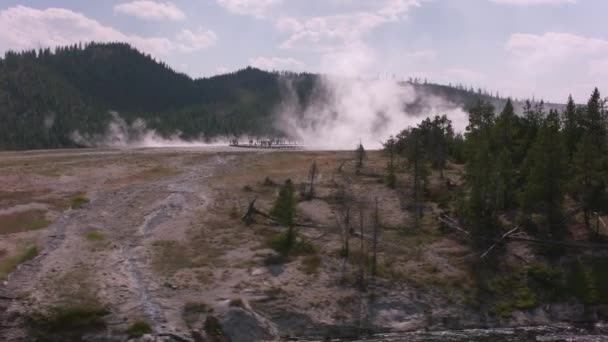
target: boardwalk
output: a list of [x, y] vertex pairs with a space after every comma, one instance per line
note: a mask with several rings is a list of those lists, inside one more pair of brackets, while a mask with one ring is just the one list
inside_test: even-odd
[[247, 142], [240, 142], [235, 139], [230, 141], [230, 146], [233, 147], [244, 148], [267, 149], [283, 149], [290, 150], [301, 149], [304, 147], [297, 143], [296, 143], [281, 139], [252, 140], [250, 140]]

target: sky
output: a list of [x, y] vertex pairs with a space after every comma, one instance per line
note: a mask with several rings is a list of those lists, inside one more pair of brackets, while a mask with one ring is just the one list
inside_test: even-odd
[[519, 98], [535, 97], [555, 102], [564, 102], [571, 93], [577, 102], [585, 102], [595, 86], [608, 93], [608, 27], [605, 23], [608, 4], [607, 0], [135, 0], [0, 0], [0, 52], [95, 41], [125, 41], [180, 71], [195, 77], [205, 77], [237, 70], [249, 65], [268, 70], [308, 71], [361, 77], [406, 79], [416, 77], [439, 83], [460, 83]]

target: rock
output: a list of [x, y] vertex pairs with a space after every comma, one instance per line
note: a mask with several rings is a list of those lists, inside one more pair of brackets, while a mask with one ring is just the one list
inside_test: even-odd
[[[220, 315], [220, 324], [222, 333], [225, 340], [216, 340], [219, 341], [242, 342], [264, 340], [274, 340], [278, 338], [278, 331], [275, 325], [254, 311], [241, 307], [230, 307]], [[209, 333], [206, 328], [207, 333]]]

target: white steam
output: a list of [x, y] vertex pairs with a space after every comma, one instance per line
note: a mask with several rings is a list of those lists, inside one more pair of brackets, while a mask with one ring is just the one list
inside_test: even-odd
[[107, 127], [106, 131], [100, 134], [82, 134], [77, 131], [73, 133], [71, 137], [74, 142], [80, 145], [92, 147], [131, 148], [149, 148], [172, 147], [201, 147], [217, 145], [223, 143], [214, 141], [211, 142], [201, 138], [194, 140], [185, 140], [181, 138], [181, 132], [177, 131], [169, 137], [164, 137], [156, 132], [154, 129], [149, 129], [145, 121], [141, 119], [136, 119], [130, 125], [116, 112], [110, 112], [112, 118]]
[[439, 97], [417, 91], [412, 85], [392, 79], [362, 79], [357, 76], [364, 74], [374, 62], [373, 53], [363, 46], [355, 45], [354, 47], [326, 57], [323, 64], [325, 70], [335, 72], [321, 77], [314, 90], [310, 102], [305, 107], [300, 103], [289, 78], [284, 78], [282, 84], [282, 101], [277, 110], [277, 128], [288, 133], [291, 137], [300, 141], [308, 147], [324, 149], [354, 149], [360, 141], [367, 148], [380, 148], [382, 141], [408, 127], [416, 125], [426, 117], [445, 114], [452, 120], [455, 131], [463, 131], [468, 121], [468, 116], [459, 105], [450, 103]]

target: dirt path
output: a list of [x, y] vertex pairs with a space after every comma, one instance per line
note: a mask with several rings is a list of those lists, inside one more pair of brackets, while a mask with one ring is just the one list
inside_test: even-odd
[[[186, 220], [204, 207], [209, 200], [209, 191], [205, 180], [229, 161], [230, 157], [214, 155], [195, 163], [183, 163], [177, 166], [179, 172], [175, 175], [147, 182], [130, 184], [113, 191], [100, 190], [83, 209], [66, 211], [47, 229], [49, 233], [45, 247], [35, 259], [23, 264], [11, 274], [6, 284], [0, 288], [0, 340], [6, 341], [24, 339], [23, 320], [21, 314], [35, 303], [49, 303], [61, 296], [48, 286], [49, 280], [72, 272], [76, 275], [86, 275], [84, 282], [72, 284], [66, 282], [66, 290], [72, 285], [76, 287], [91, 286], [90, 290], [103, 302], [108, 303], [112, 312], [110, 322], [123, 323], [127, 318], [140, 316], [151, 324], [157, 333], [171, 333], [173, 324], [165, 313], [165, 300], [160, 294], [164, 285], [152, 276], [148, 264], [149, 254], [143, 246], [153, 240], [156, 230], [175, 220]], [[92, 229], [102, 232], [108, 241], [101, 246], [92, 246], [83, 236]], [[171, 234], [176, 235], [183, 234], [183, 227], [175, 227]]]

